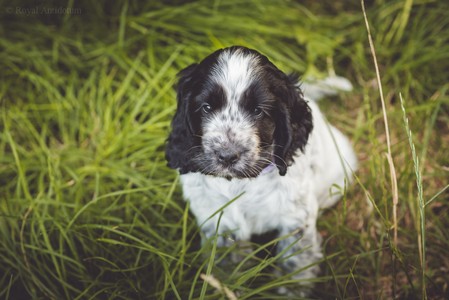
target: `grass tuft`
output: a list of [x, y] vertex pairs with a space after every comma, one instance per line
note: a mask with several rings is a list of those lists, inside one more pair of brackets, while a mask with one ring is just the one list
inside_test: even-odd
[[409, 124], [409, 121], [407, 117], [404, 101], [400, 93], [401, 108], [403, 112], [404, 123], [412, 155], [413, 163], [415, 172], [416, 180], [416, 184], [418, 192], [417, 198], [419, 213], [419, 217], [417, 221], [419, 225], [418, 240], [419, 252], [421, 267], [421, 275], [422, 297], [423, 299], [427, 298], [426, 287], [426, 244], [425, 228], [426, 220], [425, 205], [423, 197], [423, 186], [421, 173], [419, 159], [417, 155], [415, 146]]
[[[349, 78], [356, 88], [353, 92], [319, 103], [330, 121], [351, 137], [360, 161], [355, 184], [344, 190], [343, 200], [334, 208], [323, 213], [318, 225], [323, 237], [322, 273], [315, 280], [314, 297], [320, 299], [449, 298], [449, 195], [448, 191], [449, 103], [447, 72], [449, 64], [449, 5], [444, 1], [380, 0], [365, 2], [365, 17], [360, 3], [337, 1], [325, 4], [315, 1], [190, 1], [140, 2], [132, 0], [119, 2], [47, 1], [32, 4], [16, 0], [2, 5], [0, 11], [0, 246], [0, 299], [234, 299], [278, 299], [278, 287], [299, 285], [287, 276], [274, 276], [280, 255], [270, 256], [269, 251], [279, 239], [267, 243], [253, 244], [251, 249], [217, 248], [213, 240], [201, 247], [199, 228], [182, 198], [176, 172], [165, 167], [164, 148], [176, 102], [174, 87], [177, 73], [218, 48], [238, 44], [257, 49], [266, 55], [285, 72], [299, 72], [303, 79], [335, 73]], [[227, 266], [223, 262], [236, 255], [243, 257], [237, 265]], [[48, 12], [59, 8], [72, 8], [70, 13]], [[370, 48], [375, 49], [376, 68]]]

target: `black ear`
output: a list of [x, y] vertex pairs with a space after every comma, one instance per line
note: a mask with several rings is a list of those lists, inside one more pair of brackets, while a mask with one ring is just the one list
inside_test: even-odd
[[183, 70], [178, 74], [179, 78], [177, 86], [177, 109], [171, 124], [172, 130], [167, 141], [165, 154], [166, 154], [167, 165], [171, 168], [178, 169], [181, 174], [184, 174], [194, 170], [192, 157], [196, 154], [193, 152], [198, 139], [194, 134], [190, 117], [189, 109], [191, 92], [188, 85], [191, 85], [193, 80], [193, 74], [197, 66], [196, 64], [193, 64]]
[[310, 108], [304, 99], [301, 91], [297, 84], [297, 80], [292, 76], [286, 76], [284, 73], [283, 83], [278, 86], [276, 94], [279, 100], [279, 104], [275, 118], [274, 143], [275, 141], [274, 159], [279, 171], [279, 175], [285, 175], [287, 171], [287, 167], [293, 163], [294, 156], [298, 150], [303, 151], [307, 143], [309, 135], [313, 128], [312, 116]]

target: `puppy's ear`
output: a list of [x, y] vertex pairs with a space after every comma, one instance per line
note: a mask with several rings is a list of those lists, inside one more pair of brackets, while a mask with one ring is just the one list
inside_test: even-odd
[[194, 156], [193, 150], [197, 141], [197, 137], [195, 137], [192, 126], [189, 110], [191, 91], [189, 87], [192, 83], [193, 77], [197, 64], [192, 64], [181, 71], [178, 75], [179, 79], [176, 87], [177, 93], [177, 109], [171, 124], [172, 130], [167, 141], [165, 153], [169, 168], [178, 169], [181, 174], [184, 174], [193, 171], [193, 163], [191, 158]]
[[276, 93], [279, 100], [279, 106], [276, 115], [274, 138], [275, 145], [274, 156], [275, 162], [279, 170], [279, 175], [285, 175], [287, 171], [287, 167], [293, 163], [295, 153], [299, 150], [303, 151], [308, 141], [309, 135], [313, 128], [312, 116], [310, 108], [304, 99], [302, 93], [297, 84], [297, 80], [294, 75], [287, 76], [283, 74], [283, 84], [279, 85]]

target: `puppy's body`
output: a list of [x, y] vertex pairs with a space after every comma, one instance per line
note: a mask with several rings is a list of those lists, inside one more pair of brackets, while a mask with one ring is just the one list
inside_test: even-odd
[[[321, 258], [320, 237], [316, 229], [316, 222], [320, 208], [332, 206], [343, 193], [337, 187], [344, 187], [346, 181], [350, 181], [352, 171], [356, 169], [357, 160], [349, 141], [340, 131], [326, 122], [315, 102], [305, 100], [295, 81], [280, 71], [265, 57], [255, 51], [240, 47], [233, 47], [215, 52], [198, 65], [190, 66], [182, 75], [178, 89], [178, 109], [173, 121], [173, 130], [168, 140], [167, 157], [170, 166], [180, 171], [184, 196], [190, 203], [190, 207], [206, 239], [219, 232], [219, 246], [224, 246], [232, 241], [221, 234], [230, 234], [233, 240], [249, 240], [253, 234], [260, 234], [275, 230], [282, 236], [288, 236], [277, 243], [278, 252], [288, 248], [280, 265], [288, 272], [308, 266]], [[294, 276], [298, 278], [312, 278], [316, 273], [319, 267], [313, 266]], [[224, 207], [219, 223], [217, 211]]]
[[334, 127], [326, 124], [318, 107], [314, 102], [310, 102], [315, 125], [304, 153], [299, 153], [295, 158], [295, 163], [289, 167], [285, 176], [281, 176], [275, 169], [254, 178], [230, 179], [197, 173], [190, 173], [181, 175], [181, 181], [185, 198], [190, 200], [190, 208], [203, 228], [211, 227], [211, 231], [215, 232], [217, 217], [207, 220], [210, 216], [231, 200], [240, 195], [231, 205], [224, 210], [220, 223], [220, 232], [228, 231], [233, 233], [238, 240], [248, 240], [252, 234], [261, 234], [271, 230], [287, 227], [293, 230], [299, 228], [309, 219], [316, 220], [318, 208], [326, 208], [333, 205], [342, 194], [337, 188], [331, 189], [332, 185], [344, 187], [345, 174], [350, 174], [350, 168], [355, 169], [356, 160], [350, 144], [346, 137]]

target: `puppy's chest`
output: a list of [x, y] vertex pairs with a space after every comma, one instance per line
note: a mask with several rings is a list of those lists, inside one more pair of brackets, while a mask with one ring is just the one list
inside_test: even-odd
[[224, 211], [223, 216], [225, 222], [229, 230], [233, 230], [238, 229], [236, 235], [244, 239], [249, 239], [252, 233], [258, 234], [277, 227], [279, 223], [279, 219], [285, 212], [288, 205], [293, 206], [293, 197], [287, 197], [287, 195], [279, 183], [272, 180], [259, 180], [256, 182], [253, 180], [243, 183], [238, 181], [229, 183], [226, 189], [221, 188], [210, 190], [211, 193], [216, 193], [215, 198], [221, 193], [222, 201], [229, 201], [235, 199]]
[[270, 204], [273, 198], [281, 196], [283, 188], [282, 187], [278, 180], [265, 176], [268, 178], [244, 179], [242, 180], [234, 179], [230, 181], [226, 181], [222, 179], [215, 180], [216, 178], [206, 181], [205, 189], [204, 192], [208, 194], [212, 198], [222, 199], [226, 202], [235, 199], [233, 204], [241, 210], [253, 210], [257, 207], [262, 207]]
[[262, 233], [268, 230], [275, 229], [280, 223], [282, 218], [298, 210], [298, 206], [300, 206], [305, 192], [301, 186], [300, 182], [290, 182], [288, 178], [268, 175], [254, 179], [234, 180], [229, 181], [224, 179], [192, 174], [182, 180], [185, 197], [191, 203], [190, 207], [200, 223], [209, 216], [213, 214], [221, 208], [225, 207], [223, 211], [222, 221], [229, 229], [234, 228], [239, 228], [243, 237], [253, 233]]

